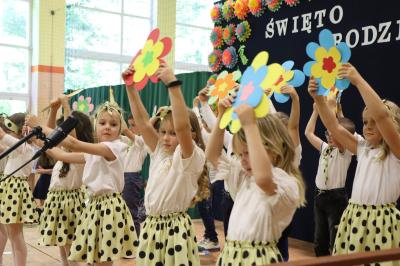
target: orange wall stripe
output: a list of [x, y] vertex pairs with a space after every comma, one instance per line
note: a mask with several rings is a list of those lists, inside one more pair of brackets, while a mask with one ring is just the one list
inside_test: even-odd
[[59, 73], [64, 74], [64, 67], [49, 66], [43, 65], [38, 65], [36, 66], [32, 66], [31, 68], [31, 72], [40, 72], [55, 73]]

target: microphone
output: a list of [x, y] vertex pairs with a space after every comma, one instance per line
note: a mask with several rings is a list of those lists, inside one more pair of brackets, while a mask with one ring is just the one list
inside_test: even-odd
[[44, 144], [42, 148], [36, 152], [32, 159], [33, 160], [37, 158], [47, 150], [52, 148], [56, 146], [66, 138], [71, 131], [75, 128], [78, 123], [78, 119], [73, 116], [70, 116], [63, 122], [47, 136], [44, 140]]

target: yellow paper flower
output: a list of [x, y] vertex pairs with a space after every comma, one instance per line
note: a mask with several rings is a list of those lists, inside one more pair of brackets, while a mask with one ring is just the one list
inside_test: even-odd
[[[240, 129], [241, 128], [241, 124], [239, 119], [233, 115], [233, 111], [234, 111], [232, 107], [229, 107], [224, 113], [222, 117], [219, 125], [221, 129], [226, 128], [230, 122], [229, 128], [231, 133], [233, 134], [237, 133]], [[255, 116], [258, 118], [264, 117], [269, 113], [270, 103], [267, 96], [263, 94], [261, 101], [258, 106], [254, 108]]]
[[328, 88], [332, 88], [335, 84], [336, 79], [338, 71], [341, 66], [341, 55], [338, 49], [334, 46], [327, 51], [324, 47], [318, 47], [315, 52], [315, 56], [316, 62], [311, 68], [311, 75], [317, 78], [321, 78], [321, 82], [323, 87]]
[[270, 94], [277, 92], [277, 93], [281, 93], [280, 89], [283, 85], [287, 84], [288, 81], [292, 79], [294, 75], [294, 71], [290, 70], [288, 71], [281, 65], [277, 63], [274, 63], [268, 66], [268, 73], [266, 78], [262, 84], [261, 86], [267, 90], [270, 90]]

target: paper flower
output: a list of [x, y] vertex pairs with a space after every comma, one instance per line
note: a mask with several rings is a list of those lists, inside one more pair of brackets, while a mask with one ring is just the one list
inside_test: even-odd
[[229, 0], [225, 1], [222, 7], [222, 16], [228, 23], [234, 16], [234, 9], [232, 0]]
[[222, 71], [218, 76], [216, 81], [214, 85], [210, 86], [209, 95], [210, 97], [208, 103], [211, 105], [217, 101], [218, 100], [225, 98], [228, 94], [230, 92], [233, 90], [241, 76], [241, 72], [239, 71], [235, 71], [231, 73], [229, 73], [226, 71]]
[[226, 67], [230, 69], [231, 69], [236, 65], [238, 60], [238, 56], [235, 48], [231, 46], [230, 46], [223, 51], [222, 58], [222, 62], [224, 65]]
[[302, 71], [298, 70], [292, 70], [294, 63], [293, 61], [285, 61], [282, 65], [275, 63], [268, 66], [268, 74], [265, 81], [262, 86], [271, 91], [270, 94], [271, 96], [273, 94], [276, 101], [280, 103], [283, 103], [289, 100], [290, 96], [285, 94], [281, 94], [281, 87], [285, 85], [290, 85], [294, 87], [298, 87], [302, 85], [305, 80], [305, 76]]
[[207, 85], [205, 86], [209, 87], [215, 84], [217, 78], [217, 74], [212, 74], [207, 81]]
[[307, 44], [306, 51], [307, 55], [314, 60], [306, 63], [303, 68], [304, 73], [308, 76], [313, 76], [317, 81], [319, 85], [317, 93], [319, 95], [327, 95], [332, 87], [336, 87], [338, 90], [342, 91], [348, 87], [350, 83], [348, 79], [340, 79], [337, 77], [338, 71], [342, 64], [348, 62], [352, 53], [346, 43], [342, 42], [335, 46], [335, 41], [332, 32], [327, 29], [323, 29], [319, 35], [319, 46], [317, 43], [311, 42]]
[[236, 28], [236, 34], [237, 38], [240, 42], [244, 42], [249, 38], [251, 34], [251, 30], [250, 25], [248, 21], [244, 21], [240, 23], [239, 23]]
[[73, 102], [72, 107], [73, 110], [79, 111], [87, 114], [93, 111], [94, 107], [94, 106], [91, 102], [91, 97], [84, 98], [84, 97], [82, 94], [78, 99], [77, 101]]
[[234, 43], [236, 39], [235, 35], [235, 31], [236, 29], [235, 24], [230, 24], [226, 26], [223, 31], [222, 37], [225, 43], [230, 46]]
[[212, 71], [215, 72], [219, 71], [222, 67], [222, 51], [218, 49], [214, 49], [211, 53], [208, 58], [209, 66]]
[[223, 30], [221, 26], [218, 26], [214, 27], [211, 33], [210, 38], [211, 41], [214, 48], [220, 48], [222, 46], [223, 42], [222, 40]]
[[298, 0], [285, 0], [285, 3], [291, 7], [295, 6], [301, 2]]
[[259, 17], [264, 13], [265, 8], [266, 4], [265, 5], [265, 0], [249, 0], [248, 5], [250, 11], [254, 16]]
[[237, 0], [234, 5], [234, 13], [238, 19], [243, 20], [246, 18], [249, 11], [248, 2], [248, 0]]
[[[242, 104], [246, 104], [254, 108], [254, 110], [256, 117], [263, 117], [267, 115], [269, 111], [269, 101], [262, 87], [262, 82], [264, 81], [268, 71], [266, 65], [259, 66], [256, 70], [253, 66], [249, 66], [244, 73], [241, 79], [241, 84], [236, 98], [232, 106], [226, 110], [222, 117], [219, 125], [221, 129], [226, 128], [229, 124], [230, 133], [236, 133], [241, 127], [241, 125], [237, 115], [234, 111], [235, 108]], [[260, 53], [266, 53], [265, 51]]]
[[268, 7], [270, 11], [275, 12], [279, 9], [281, 5], [283, 0], [266, 0], [267, 4]]
[[210, 14], [212, 19], [213, 23], [217, 24], [221, 23], [222, 15], [222, 5], [220, 4], [215, 4], [211, 10]]
[[133, 83], [136, 90], [142, 90], [146, 85], [149, 79], [154, 83], [159, 82], [155, 74], [159, 67], [160, 63], [164, 62], [162, 58], [168, 54], [172, 47], [172, 40], [168, 37], [158, 40], [160, 33], [159, 29], [155, 28], [149, 35], [144, 46], [136, 55], [133, 59], [130, 67], [134, 69], [133, 75], [129, 76], [124, 80], [127, 85], [132, 85]]

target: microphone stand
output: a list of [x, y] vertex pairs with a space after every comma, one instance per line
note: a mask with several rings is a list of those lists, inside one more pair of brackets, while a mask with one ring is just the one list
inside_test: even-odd
[[[45, 140], [46, 136], [42, 133], [42, 129], [39, 125], [38, 127], [33, 128], [31, 132], [26, 136], [24, 137], [15, 144], [0, 155], [0, 160], [2, 159], [18, 147], [25, 142], [34, 136], [35, 136], [40, 139]], [[32, 158], [17, 169], [10, 174], [0, 180], [1, 183], [10, 177], [19, 170], [25, 166], [38, 157], [39, 156], [33, 156]]]

